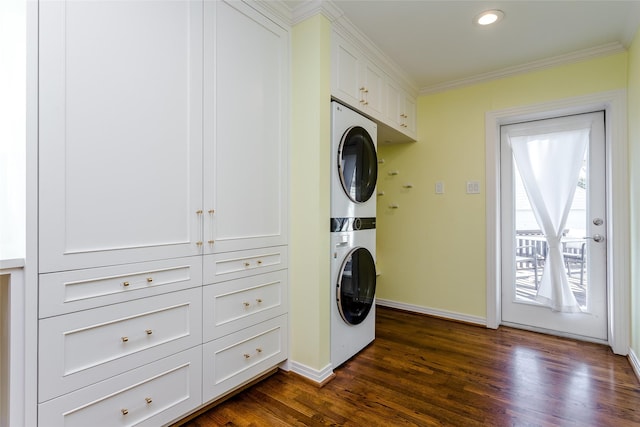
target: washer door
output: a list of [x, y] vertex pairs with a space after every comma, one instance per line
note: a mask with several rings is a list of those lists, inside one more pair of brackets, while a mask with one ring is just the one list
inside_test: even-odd
[[377, 179], [377, 158], [375, 145], [369, 133], [363, 128], [359, 126], [353, 126], [346, 131], [341, 140], [338, 153], [338, 170], [342, 186], [346, 194], [353, 202], [362, 203], [370, 199], [374, 192]]
[[350, 251], [343, 262], [338, 279], [336, 292], [338, 309], [345, 322], [352, 325], [356, 325], [364, 321], [372, 307], [374, 302], [376, 283], [376, 273], [374, 260], [371, 254], [366, 248], [359, 247]]

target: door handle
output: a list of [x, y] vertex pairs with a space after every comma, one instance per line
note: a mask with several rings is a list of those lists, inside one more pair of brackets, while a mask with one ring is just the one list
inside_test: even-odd
[[604, 241], [605, 237], [603, 235], [599, 234], [595, 234], [591, 237], [588, 236], [584, 238], [587, 239], [591, 239], [595, 242], [600, 242]]

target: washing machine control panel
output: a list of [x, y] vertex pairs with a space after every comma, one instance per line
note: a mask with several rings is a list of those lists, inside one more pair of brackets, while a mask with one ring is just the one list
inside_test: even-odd
[[331, 218], [330, 231], [333, 232], [343, 232], [363, 230], [372, 229], [376, 228], [376, 217], [366, 217], [362, 218], [358, 217], [342, 217], [340, 218]]

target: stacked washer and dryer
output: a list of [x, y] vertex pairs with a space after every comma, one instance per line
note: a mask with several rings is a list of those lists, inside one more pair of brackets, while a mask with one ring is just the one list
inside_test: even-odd
[[376, 244], [376, 204], [377, 158], [376, 149], [377, 125], [366, 117], [334, 101], [331, 105], [332, 110], [331, 189], [331, 362], [334, 369], [360, 351], [375, 339], [375, 300], [376, 278], [375, 256]]

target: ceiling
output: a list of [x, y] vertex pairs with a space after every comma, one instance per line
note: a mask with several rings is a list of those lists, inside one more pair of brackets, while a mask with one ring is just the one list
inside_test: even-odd
[[[628, 47], [640, 23], [640, 1], [593, 0], [589, 1], [494, 1], [476, 0], [472, 1], [394, 0], [334, 0], [333, 4], [344, 12], [344, 16], [350, 21], [402, 69], [421, 91], [425, 92], [437, 87], [518, 67], [531, 63], [579, 53], [612, 51]], [[503, 20], [491, 26], [482, 27], [471, 22], [473, 17], [486, 9], [500, 9], [506, 14]], [[295, 1], [289, 4], [304, 3]]]

